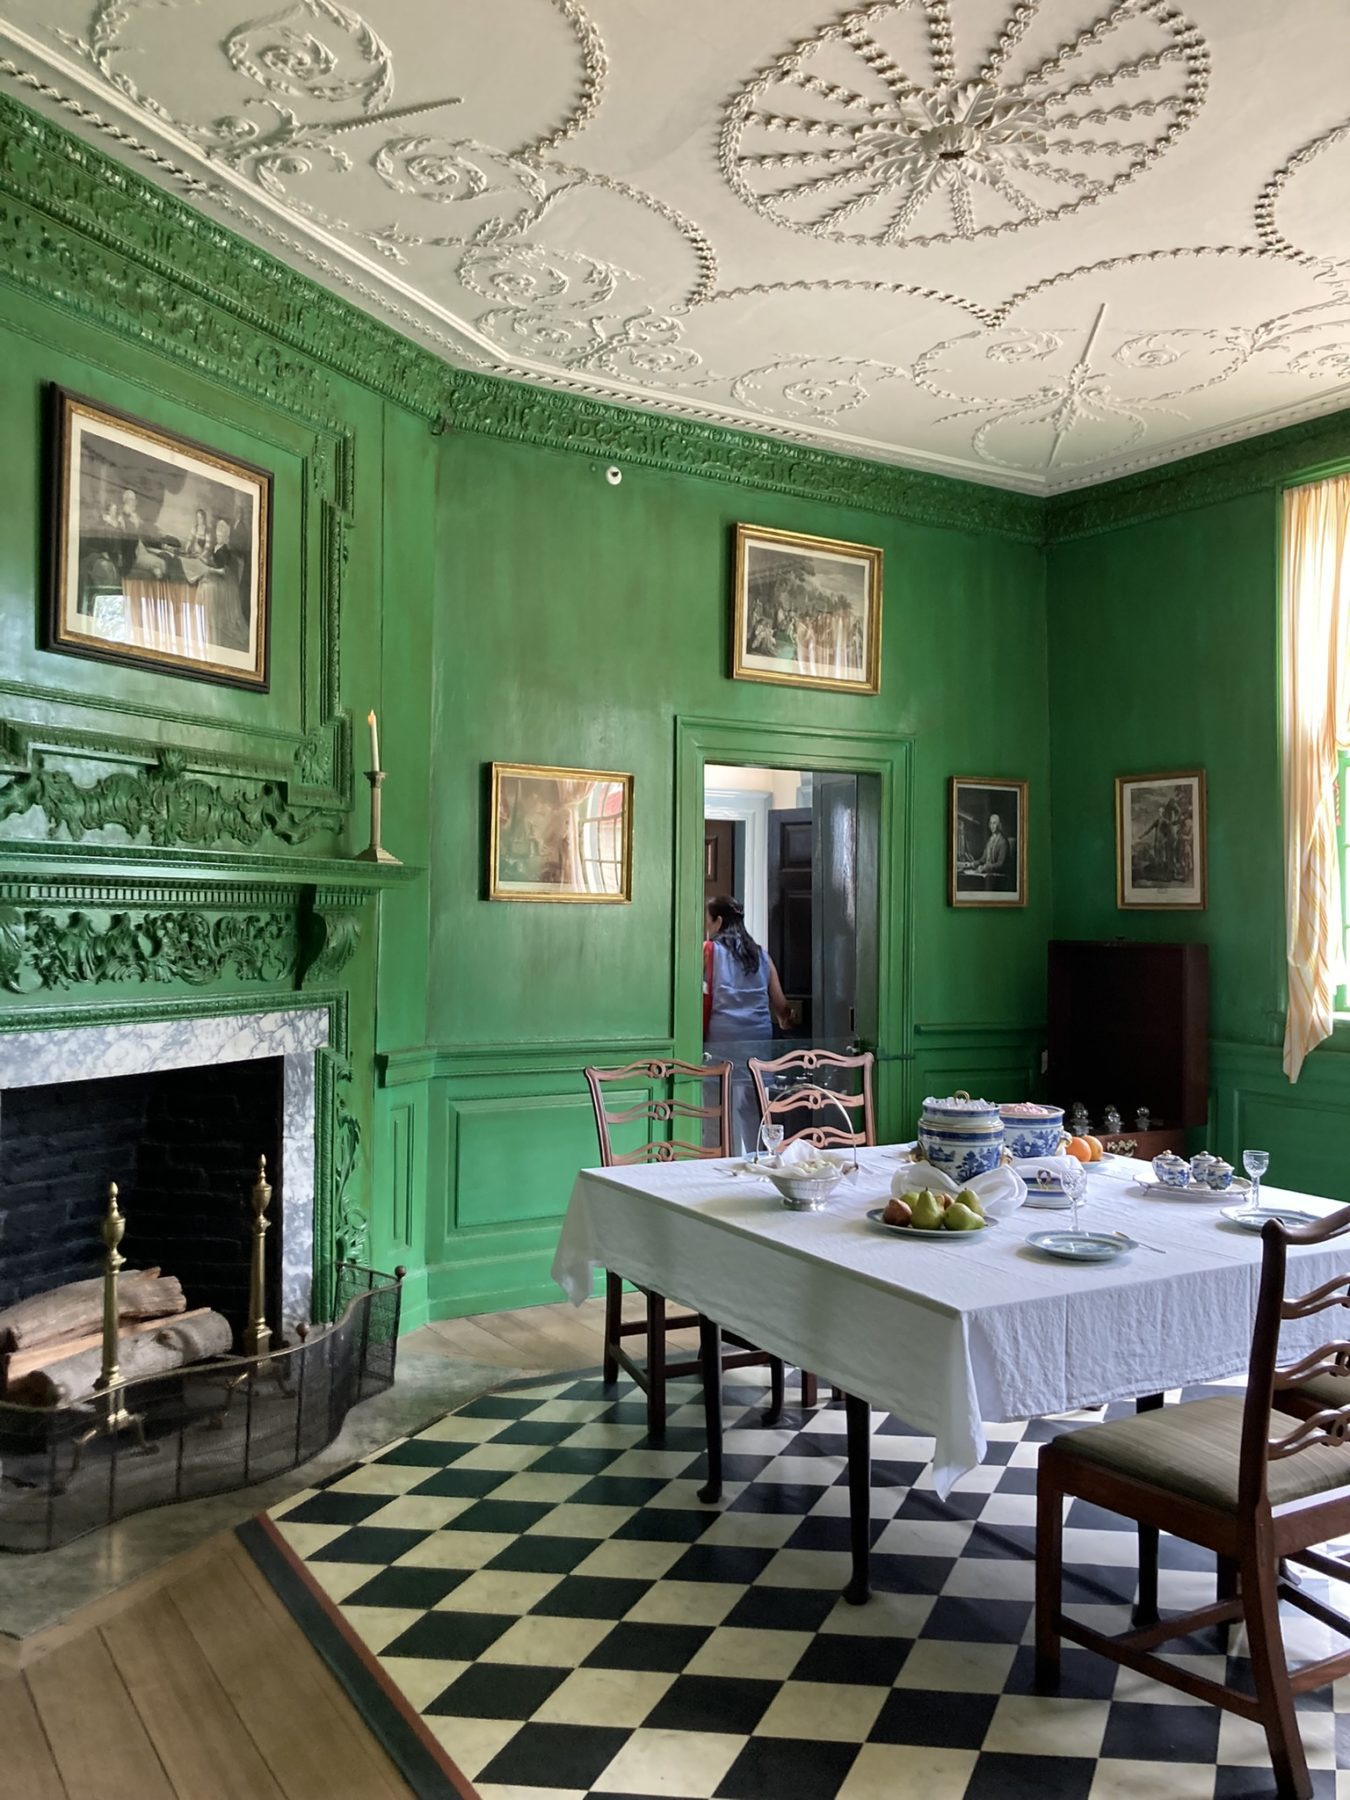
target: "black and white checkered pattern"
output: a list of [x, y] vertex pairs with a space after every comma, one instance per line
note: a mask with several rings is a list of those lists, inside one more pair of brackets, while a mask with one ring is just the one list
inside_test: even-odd
[[[1067, 1421], [989, 1427], [989, 1456], [943, 1503], [926, 1472], [932, 1444], [889, 1416], [873, 1414], [872, 1601], [855, 1609], [840, 1597], [850, 1570], [843, 1408], [788, 1413], [773, 1429], [760, 1424], [764, 1393], [746, 1380], [727, 1391], [723, 1501], [711, 1508], [696, 1498], [705, 1469], [702, 1400], [694, 1384], [675, 1384], [665, 1442], [649, 1446], [641, 1395], [588, 1376], [517, 1387], [482, 1398], [273, 1511], [280, 1534], [485, 1800], [1032, 1800], [1232, 1800], [1274, 1791], [1261, 1730], [1068, 1645], [1060, 1696], [1034, 1693], [1031, 1643], [1037, 1446]], [[1121, 1630], [1136, 1583], [1135, 1531], [1127, 1521], [1074, 1501], [1065, 1532], [1066, 1604], [1104, 1629]], [[1350, 1799], [1350, 1682], [1297, 1702], [1318, 1800]], [[1176, 1610], [1213, 1598], [1213, 1559], [1178, 1539], [1163, 1538], [1161, 1604]], [[1329, 1652], [1333, 1634], [1290, 1608], [1286, 1637], [1295, 1660]], [[1213, 1632], [1174, 1647], [1190, 1667], [1222, 1679], [1225, 1657]], [[1242, 1635], [1234, 1631], [1230, 1667], [1241, 1663]]]

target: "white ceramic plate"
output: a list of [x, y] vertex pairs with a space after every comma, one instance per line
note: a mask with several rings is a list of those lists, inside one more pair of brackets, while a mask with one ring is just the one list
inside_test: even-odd
[[1230, 1206], [1222, 1209], [1222, 1217], [1241, 1228], [1259, 1232], [1268, 1220], [1275, 1219], [1288, 1226], [1302, 1226], [1317, 1222], [1321, 1215], [1290, 1207], [1269, 1206], [1262, 1204], [1253, 1210], [1243, 1207]]
[[945, 1229], [926, 1230], [908, 1226], [890, 1224], [884, 1221], [884, 1208], [869, 1209], [866, 1216], [869, 1221], [884, 1231], [901, 1237], [948, 1241], [977, 1238], [986, 1230], [994, 1226], [998, 1221], [987, 1219], [981, 1230], [954, 1231]]
[[1150, 1198], [1217, 1203], [1230, 1200], [1236, 1195], [1246, 1195], [1250, 1190], [1250, 1182], [1244, 1177], [1236, 1177], [1227, 1189], [1215, 1190], [1201, 1184], [1191, 1183], [1182, 1188], [1172, 1187], [1164, 1183], [1142, 1179], [1130, 1186], [1128, 1192]]
[[1075, 1234], [1071, 1232], [1042, 1232], [1029, 1235], [1025, 1242], [1050, 1256], [1077, 1262], [1100, 1262], [1109, 1261], [1137, 1247], [1137, 1242], [1122, 1233], [1090, 1232]]
[[[1024, 1204], [1028, 1209], [1063, 1211], [1071, 1210], [1072, 1203], [1067, 1196], [1045, 1193], [1030, 1182], [1027, 1186], [1027, 1196]], [[1086, 1204], [1086, 1196], [1080, 1204]]]

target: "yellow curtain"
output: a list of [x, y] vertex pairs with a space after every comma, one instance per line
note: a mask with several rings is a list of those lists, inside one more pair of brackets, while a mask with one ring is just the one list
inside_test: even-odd
[[1283, 584], [1284, 794], [1288, 1002], [1283, 1069], [1296, 1082], [1306, 1055], [1333, 1032], [1335, 991], [1342, 977], [1341, 907], [1335, 831], [1335, 790], [1339, 747], [1350, 744], [1350, 475], [1287, 490], [1284, 503]]

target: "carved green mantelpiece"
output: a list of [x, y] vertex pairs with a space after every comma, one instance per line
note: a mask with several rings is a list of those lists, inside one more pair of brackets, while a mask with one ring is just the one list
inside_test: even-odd
[[327, 983], [337, 978], [348, 963], [358, 944], [361, 930], [360, 906], [364, 897], [324, 889], [316, 894], [300, 918], [300, 986], [307, 987]]
[[89, 984], [152, 983], [210, 984], [232, 972], [242, 981], [272, 981], [284, 978], [296, 964], [295, 920], [286, 913], [226, 913], [213, 916], [198, 910], [93, 912], [76, 909], [61, 911], [0, 907], [0, 987], [16, 994], [65, 990]]
[[0, 819], [19, 817], [36, 808], [44, 814], [48, 837], [64, 835], [77, 842], [112, 825], [123, 829], [132, 841], [145, 841], [155, 846], [178, 845], [214, 847], [223, 840], [251, 847], [268, 834], [287, 844], [301, 844], [321, 831], [337, 832], [343, 820], [337, 811], [291, 807], [280, 782], [221, 785], [187, 774], [183, 752], [165, 749], [154, 764], [133, 770], [122, 768], [87, 785], [77, 783], [67, 771], [50, 769], [41, 753], [33, 755], [31, 770], [12, 776], [0, 790]]

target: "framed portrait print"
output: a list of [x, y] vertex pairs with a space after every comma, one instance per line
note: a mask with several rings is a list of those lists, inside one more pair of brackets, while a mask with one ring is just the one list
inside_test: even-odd
[[881, 549], [738, 523], [735, 534], [732, 678], [772, 682], [874, 695], [879, 691], [882, 578]]
[[953, 907], [1020, 907], [1027, 903], [1026, 856], [1028, 785], [1025, 781], [952, 776], [949, 786], [948, 900]]
[[52, 392], [54, 464], [51, 575], [45, 646], [79, 655], [265, 691], [268, 683], [269, 580], [272, 477], [266, 472], [56, 387]]
[[491, 900], [623, 904], [632, 901], [632, 778], [630, 774], [542, 766], [493, 763], [491, 767], [491, 819], [488, 896]]
[[1207, 903], [1206, 834], [1206, 792], [1204, 771], [1116, 778], [1117, 905], [1120, 909], [1203, 910]]

